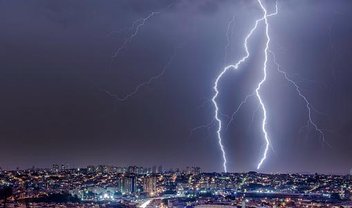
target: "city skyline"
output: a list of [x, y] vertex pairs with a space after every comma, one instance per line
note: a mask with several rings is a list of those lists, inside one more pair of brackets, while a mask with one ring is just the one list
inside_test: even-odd
[[351, 185], [352, 175], [293, 174], [268, 174], [252, 172], [244, 173], [203, 173], [200, 168], [194, 167], [184, 171], [160, 171], [156, 170], [148, 171], [132, 166], [126, 169], [104, 166], [89, 167], [80, 169], [68, 169], [55, 165], [51, 169], [37, 169], [6, 171], [0, 171], [1, 180], [0, 189], [0, 196], [3, 200], [4, 207], [13, 205], [17, 207], [54, 207], [58, 205], [65, 207], [96, 207], [96, 205], [112, 207], [183, 207], [187, 206], [194, 207], [246, 207], [288, 207], [351, 206]]
[[49, 170], [59, 172], [59, 171], [78, 170], [87, 170], [92, 169], [101, 171], [105, 169], [113, 170], [118, 173], [148, 174], [163, 173], [172, 173], [176, 172], [191, 173], [198, 172], [197, 173], [204, 173], [235, 174], [240, 174], [253, 173], [273, 175], [280, 174], [292, 174], [313, 175], [317, 174], [322, 175], [328, 175], [345, 176], [352, 175], [352, 168], [344, 173], [338, 173], [332, 172], [328, 173], [310, 172], [305, 171], [299, 172], [269, 172], [265, 173], [257, 170], [257, 169], [247, 171], [239, 172], [234, 172], [212, 171], [207, 171], [198, 166], [173, 167], [165, 167], [161, 165], [145, 166], [131, 165], [123, 166], [119, 165], [99, 164], [92, 164], [85, 166], [73, 166], [67, 163], [63, 164], [54, 163], [50, 166], [44, 167], [38, 167], [34, 165], [30, 167], [25, 168], [21, 167], [12, 168], [8, 169], [0, 167], [0, 171], [27, 171], [31, 170], [32, 171]]
[[[2, 100], [0, 107], [0, 168], [9, 169], [39, 167], [49, 167], [53, 164], [69, 164], [73, 167], [104, 164], [115, 166], [162, 166], [166, 168], [196, 166], [207, 172], [223, 172], [223, 161], [217, 138], [217, 124], [214, 118], [214, 107], [212, 103], [214, 82], [224, 66], [234, 63], [245, 55], [243, 41], [257, 19], [262, 17], [262, 11], [256, 1], [214, 1], [174, 1], [152, 0], [148, 2], [133, 1], [89, 1], [84, 4], [69, 0], [59, 1], [0, 1], [0, 27], [4, 28], [0, 34], [0, 93]], [[278, 15], [270, 18], [270, 51], [267, 68], [269, 81], [264, 83], [261, 93], [268, 112], [267, 128], [271, 143], [265, 163], [257, 170], [257, 165], [263, 153], [265, 145], [261, 131], [262, 113], [255, 98], [249, 97], [232, 122], [230, 117], [247, 96], [252, 93], [261, 79], [265, 44], [264, 25], [258, 25], [258, 31], [247, 41], [251, 55], [238, 71], [231, 72], [221, 79], [217, 100], [220, 115], [225, 127], [221, 134], [228, 161], [228, 172], [308, 173], [348, 174], [352, 167], [352, 98], [350, 76], [352, 27], [350, 23], [352, 4], [348, 0], [328, 1], [269, 1], [263, 1], [268, 12], [274, 12], [276, 2], [279, 9]], [[275, 55], [275, 59], [281, 68], [299, 87], [311, 104], [311, 117], [325, 136], [324, 142], [312, 123], [307, 123], [308, 117], [306, 104], [297, 93], [291, 83], [283, 78], [271, 56], [271, 50]]]

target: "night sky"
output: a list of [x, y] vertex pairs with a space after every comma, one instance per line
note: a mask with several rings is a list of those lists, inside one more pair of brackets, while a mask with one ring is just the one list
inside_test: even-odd
[[[0, 0], [0, 167], [6, 168], [49, 167], [54, 163], [69, 164], [73, 167], [100, 164], [123, 166], [131, 165], [175, 167], [198, 166], [207, 171], [222, 171], [222, 159], [216, 136], [216, 124], [190, 132], [193, 128], [211, 123], [214, 115], [214, 108], [210, 102], [214, 80], [225, 64], [233, 63], [244, 55], [243, 40], [257, 19], [263, 15], [255, 0], [181, 0], [177, 1], [155, 0], [84, 1], [66, 0], [55, 1], [29, 0]], [[262, 93], [268, 112], [268, 129], [272, 144], [261, 172], [302, 172], [347, 173], [352, 166], [352, 0], [279, 0], [279, 15], [270, 18], [271, 47], [283, 69], [300, 87], [315, 109], [312, 113], [312, 118], [325, 133], [328, 145], [323, 143], [316, 131], [311, 127], [306, 127], [308, 115], [304, 102], [276, 70], [272, 60], [268, 64], [268, 81], [264, 84]], [[223, 134], [225, 148], [228, 155], [228, 170], [238, 172], [255, 170], [264, 149], [264, 141], [260, 130], [262, 115], [255, 98], [251, 98]], [[220, 85], [221, 91], [218, 99], [222, 114], [231, 115], [246, 95], [252, 92], [263, 75], [261, 68], [264, 57], [263, 49], [265, 41], [264, 26], [248, 41], [252, 55], [240, 70], [227, 73]], [[145, 22], [136, 35], [113, 60], [112, 55], [134, 31], [129, 29], [135, 20], [148, 16], [153, 11], [161, 11]], [[139, 90], [136, 94], [125, 101], [118, 101], [113, 95], [122, 97], [133, 91], [140, 84], [161, 72], [172, 56], [173, 57], [164, 74]], [[230, 43], [225, 61], [226, 32], [228, 23], [234, 16], [235, 20], [231, 28]], [[266, 7], [272, 12], [275, 7], [275, 2], [267, 0]]]

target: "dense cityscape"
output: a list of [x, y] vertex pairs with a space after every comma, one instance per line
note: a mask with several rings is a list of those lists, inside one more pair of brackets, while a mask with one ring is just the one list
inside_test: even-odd
[[205, 173], [198, 167], [188, 167], [183, 170], [177, 169], [164, 170], [162, 166], [147, 168], [134, 166], [124, 167], [118, 167], [102, 165], [83, 168], [69, 168], [64, 165], [55, 165], [46, 169], [39, 168], [8, 170], [0, 170], [0, 192], [3, 204], [10, 207], [150, 207], [258, 207], [352, 207], [352, 175], [289, 174], [266, 174], [254, 172], [240, 173]]

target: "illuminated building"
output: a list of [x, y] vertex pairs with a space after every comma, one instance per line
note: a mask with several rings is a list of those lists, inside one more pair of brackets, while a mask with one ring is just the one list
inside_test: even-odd
[[149, 196], [152, 196], [156, 194], [157, 190], [157, 177], [153, 175], [149, 176], [147, 176], [144, 180], [144, 186], [143, 184], [144, 192], [148, 193]]
[[119, 179], [118, 187], [121, 193], [126, 194], [130, 194], [135, 193], [137, 189], [136, 188], [136, 177], [134, 176], [125, 176]]

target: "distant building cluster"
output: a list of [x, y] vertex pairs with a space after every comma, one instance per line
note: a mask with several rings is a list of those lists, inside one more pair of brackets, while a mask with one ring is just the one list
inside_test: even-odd
[[59, 165], [55, 164], [49, 169], [39, 169], [13, 170], [9, 171], [0, 169], [0, 203], [6, 203], [13, 207], [54, 207], [59, 204], [65, 207], [187, 207], [213, 208], [222, 207], [306, 207], [335, 206], [348, 207], [352, 206], [352, 177], [348, 175], [342, 176], [338, 175], [298, 174], [265, 174], [253, 172], [243, 173], [203, 173], [199, 167], [187, 167], [186, 169], [164, 170], [161, 166], [148, 168], [134, 166], [124, 167], [118, 167], [101, 165], [97, 166], [89, 166], [85, 168], [70, 168], [66, 165]]

